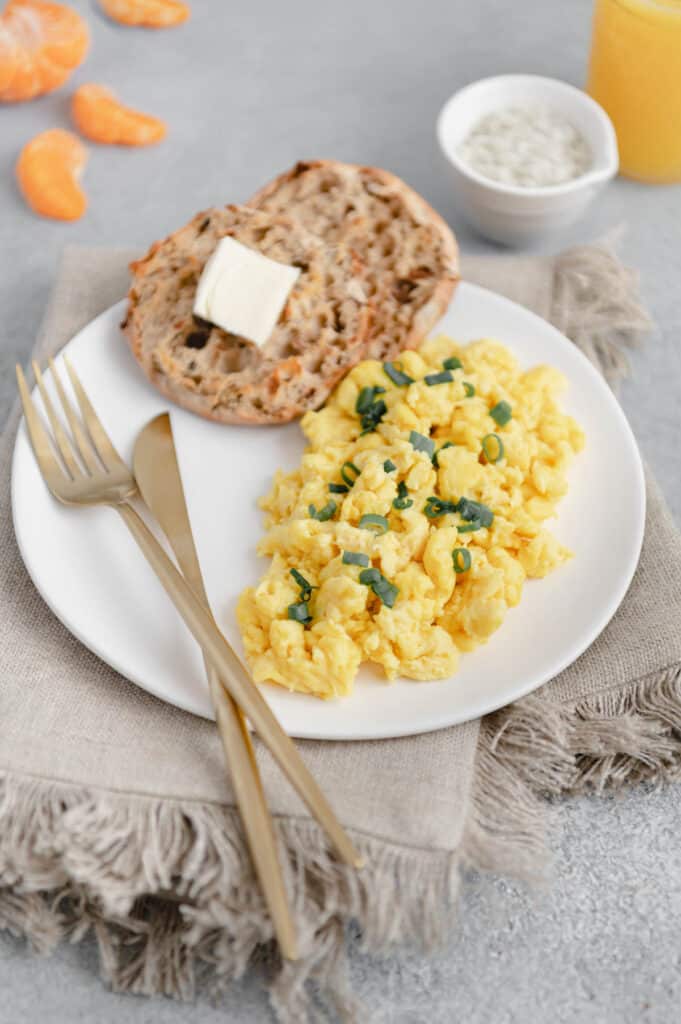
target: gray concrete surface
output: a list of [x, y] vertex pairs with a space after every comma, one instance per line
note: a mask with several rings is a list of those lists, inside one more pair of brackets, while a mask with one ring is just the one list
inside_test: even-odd
[[[245, 198], [254, 187], [299, 157], [323, 155], [388, 166], [418, 188], [449, 219], [467, 251], [491, 251], [466, 229], [453, 205], [434, 143], [433, 124], [440, 105], [457, 87], [481, 75], [529, 70], [582, 84], [589, 38], [590, 1], [431, 0], [415, 4], [352, 0], [331, 6], [304, 0], [288, 5], [262, 0], [243, 5], [197, 0], [192, 21], [181, 29], [157, 33], [116, 27], [99, 16], [95, 3], [75, 3], [89, 18], [93, 32], [92, 53], [73, 81], [103, 81], [117, 88], [125, 100], [167, 118], [171, 130], [166, 144], [144, 152], [94, 147], [84, 179], [91, 210], [79, 224], [65, 225], [39, 220], [25, 209], [12, 182], [12, 167], [21, 144], [39, 130], [67, 123], [67, 90], [25, 106], [0, 109], [0, 394], [3, 417], [14, 395], [12, 365], [29, 351], [62, 246], [70, 242], [140, 245], [175, 227], [201, 206]], [[411, 950], [369, 961], [353, 946], [352, 969], [371, 1024], [582, 1024], [671, 1024], [681, 1018], [681, 876], [679, 791], [636, 792], [615, 800], [585, 799], [564, 805], [554, 839], [556, 856], [553, 887], [536, 894], [498, 879], [476, 879], [464, 900], [452, 940], [440, 954], [425, 957]], [[628, 225], [622, 255], [641, 272], [643, 292], [658, 324], [645, 349], [634, 354], [622, 401], [644, 453], [653, 466], [675, 514], [681, 522], [681, 299], [681, 187], [652, 188], [618, 180], [571, 233], [546, 245], [547, 249], [593, 238], [620, 224]], [[194, 1007], [109, 994], [97, 980], [95, 947], [67, 948], [48, 960], [35, 960], [17, 943], [0, 941], [0, 1023], [168, 1024], [181, 1020], [255, 1022], [271, 1019], [256, 976], [234, 987], [219, 1010], [201, 1003]]]

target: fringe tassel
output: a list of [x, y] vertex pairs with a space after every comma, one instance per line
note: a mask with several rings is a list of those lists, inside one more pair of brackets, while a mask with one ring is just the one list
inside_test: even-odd
[[626, 349], [636, 345], [641, 335], [651, 329], [653, 322], [640, 303], [638, 274], [622, 265], [615, 254], [615, 249], [624, 231], [619, 228], [600, 242], [567, 250], [557, 258], [554, 273], [554, 293], [550, 318], [552, 323], [572, 340], [604, 375], [613, 389], [628, 372]]
[[[216, 992], [245, 972], [257, 951], [273, 945], [273, 931], [242, 842], [237, 814], [229, 808], [149, 798], [98, 794], [64, 784], [52, 785], [8, 774], [0, 777], [0, 927], [27, 938], [36, 950], [48, 953], [60, 940], [79, 941], [92, 930], [99, 946], [101, 975], [114, 990], [149, 995], [159, 993], [186, 1000], [193, 998], [199, 978]], [[403, 848], [360, 835], [354, 837], [368, 864], [360, 874], [336, 862], [316, 826], [303, 818], [278, 821], [284, 870], [302, 954], [298, 962], [281, 964], [276, 957], [268, 984], [272, 1003], [281, 1024], [302, 1024], [320, 1012], [347, 1020], [363, 1019], [347, 982], [345, 929], [350, 921], [358, 922], [365, 947], [373, 951], [407, 939], [428, 948], [443, 940], [458, 887], [457, 859], [451, 853]]]
[[[505, 814], [515, 821], [514, 808], [504, 811], [511, 794], [534, 826], [532, 799], [616, 790], [639, 783], [658, 784], [674, 781], [681, 777], [681, 666], [675, 665], [613, 691], [565, 705], [554, 704], [539, 693], [485, 719], [479, 754], [481, 762], [491, 759], [493, 780], [500, 767], [510, 778], [514, 791], [486, 792], [482, 786], [477, 801], [479, 823], [483, 823], [482, 846], [487, 849], [487, 841]], [[492, 857], [492, 869], [506, 871], [507, 855], [503, 852], [499, 863]], [[485, 820], [493, 821], [493, 827], [484, 827]], [[538, 840], [538, 833], [530, 828], [530, 834]], [[523, 834], [518, 829], [514, 842]]]

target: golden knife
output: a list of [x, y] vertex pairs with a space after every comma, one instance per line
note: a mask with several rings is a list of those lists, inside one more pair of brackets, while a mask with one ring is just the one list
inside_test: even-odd
[[[272, 818], [267, 806], [250, 733], [240, 708], [222, 686], [214, 669], [204, 658], [209, 686], [225, 756], [230, 769], [236, 800], [244, 826], [252, 858], [271, 916], [282, 955], [291, 961], [298, 958], [297, 942], [281, 868], [278, 858]], [[147, 424], [136, 440], [133, 460], [135, 477], [141, 494], [168, 538], [184, 576], [199, 598], [207, 605], [207, 596], [190, 525], [169, 415], [164, 413]]]

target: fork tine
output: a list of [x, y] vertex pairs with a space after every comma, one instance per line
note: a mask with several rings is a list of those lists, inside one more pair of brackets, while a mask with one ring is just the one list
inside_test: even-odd
[[59, 484], [57, 479], [66, 480], [66, 476], [52, 450], [48, 434], [34, 405], [21, 367], [17, 363], [16, 368], [17, 382], [29, 436], [40, 469], [50, 489]]
[[64, 389], [58, 372], [54, 362], [50, 359], [49, 364], [58, 394], [82, 460], [91, 475], [102, 472], [93, 453], [93, 448], [69, 399]]
[[63, 428], [45, 387], [43, 377], [38, 363], [33, 359], [32, 366], [44, 406], [54, 434], [57, 446], [73, 481], [84, 474], [74, 457], [72, 444]]
[[95, 448], [104, 465], [110, 468], [113, 461], [122, 462], [118, 453], [103, 426], [94, 408], [91, 403], [81, 382], [68, 358], [64, 355], [64, 361], [72, 386], [80, 407], [83, 418]]

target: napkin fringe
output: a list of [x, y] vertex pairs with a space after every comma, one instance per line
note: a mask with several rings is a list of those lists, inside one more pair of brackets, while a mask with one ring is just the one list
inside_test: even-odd
[[[5, 773], [0, 779], [0, 928], [27, 939], [35, 951], [49, 954], [62, 939], [77, 942], [93, 931], [99, 947], [101, 975], [113, 990], [147, 995], [160, 993], [186, 1000], [193, 998], [199, 980], [216, 995], [245, 972], [258, 950], [274, 948], [272, 929], [247, 857], [237, 813], [217, 805], [99, 792]], [[274, 1010], [282, 1024], [301, 1024], [311, 1017], [322, 992], [330, 1007], [345, 1020], [363, 1020], [347, 981], [346, 928], [351, 920], [358, 924], [364, 949], [375, 953], [405, 939], [431, 949], [445, 937], [459, 884], [458, 858], [449, 852], [404, 848], [356, 833], [353, 837], [367, 864], [359, 874], [335, 861], [317, 827], [307, 819], [287, 818], [276, 821], [280, 842], [288, 855], [281, 857], [302, 955], [297, 963], [282, 963], [272, 951], [266, 982]]]
[[[489, 783], [496, 786], [501, 768], [511, 779], [496, 797], [487, 794], [489, 824], [479, 844], [491, 870], [508, 870], [507, 831], [500, 824], [508, 818], [508, 833], [514, 833], [515, 816], [510, 797], [523, 809], [524, 819], [513, 840], [531, 855], [541, 854], [541, 819], [546, 807], [545, 802], [533, 803], [538, 797], [611, 791], [640, 783], [657, 784], [674, 781], [681, 777], [681, 665], [675, 664], [611, 691], [566, 704], [551, 704], [533, 695], [486, 719], [481, 744], [480, 786], [485, 787], [483, 760], [490, 759]], [[525, 865], [515, 857], [515, 874], [526, 874]], [[529, 863], [530, 870], [536, 869], [540, 857]], [[498, 833], [502, 841], [499, 850], [495, 847]]]
[[362, 872], [350, 871], [334, 859], [316, 825], [304, 818], [277, 819], [283, 866], [302, 954], [298, 963], [282, 963], [276, 954], [271, 925], [247, 858], [236, 811], [215, 805], [95, 791], [8, 774], [0, 776], [0, 928], [28, 941], [36, 952], [49, 953], [62, 940], [77, 942], [92, 931], [98, 943], [101, 975], [114, 991], [192, 999], [200, 986], [217, 996], [259, 957], [263, 979], [279, 1022], [287, 1024], [337, 1017], [349, 1022], [366, 1019], [351, 993], [346, 960], [346, 929], [355, 921], [365, 950], [374, 954], [406, 939], [428, 950], [441, 942], [450, 928], [461, 866], [535, 880], [542, 877], [548, 859], [545, 835], [552, 808], [544, 797], [674, 779], [681, 775], [681, 665], [675, 665], [624, 687], [570, 704], [550, 704], [534, 695], [482, 720], [472, 804], [459, 855], [399, 847], [358, 833], [352, 837], [368, 863]]
[[571, 248], [557, 257], [554, 267], [553, 295], [550, 319], [555, 326], [572, 340], [601, 371], [611, 386], [615, 387], [628, 373], [627, 349], [636, 345], [641, 335], [652, 328], [653, 322], [640, 301], [639, 275], [619, 261], [615, 249], [623, 232], [620, 228], [599, 242]]

